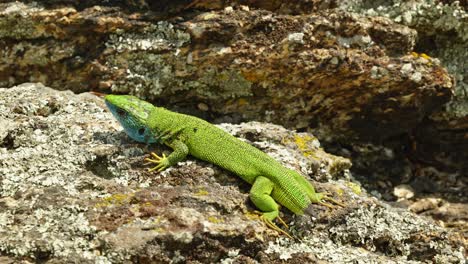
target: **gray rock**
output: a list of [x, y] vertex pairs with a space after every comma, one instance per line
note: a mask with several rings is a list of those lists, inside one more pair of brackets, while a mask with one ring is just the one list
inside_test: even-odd
[[0, 89], [0, 243], [0, 261], [10, 262], [24, 260], [52, 263], [95, 263], [168, 262], [277, 263], [284, 261], [299, 262], [321, 261], [336, 263], [415, 263], [431, 261], [441, 263], [460, 263], [464, 260], [461, 237], [405, 210], [392, 208], [371, 197], [349, 178], [350, 160], [323, 152], [316, 138], [312, 134], [291, 132], [277, 125], [253, 122], [238, 125], [222, 124], [222, 128], [263, 150], [287, 166], [297, 170], [314, 181], [317, 190], [330, 192], [347, 206], [329, 209], [319, 205], [312, 205], [305, 216], [295, 216], [283, 208], [282, 215], [290, 227], [288, 231], [299, 239], [295, 241], [286, 239], [264, 225], [253, 212], [255, 208], [248, 200], [249, 185], [230, 173], [210, 164], [191, 158], [159, 174], [148, 173], [142, 161], [148, 150], [159, 152], [170, 150], [157, 146], [144, 146], [129, 139], [105, 108], [102, 99], [87, 93], [76, 95], [70, 92], [58, 92], [39, 84], [28, 83], [8, 89]]

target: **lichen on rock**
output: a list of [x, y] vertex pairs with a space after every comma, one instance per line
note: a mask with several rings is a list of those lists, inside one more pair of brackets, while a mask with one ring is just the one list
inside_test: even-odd
[[[466, 171], [468, 167], [466, 58], [467, 28], [466, 2], [437, 0], [393, 1], [266, 0], [233, 1], [97, 1], [93, 0], [9, 1], [0, 3], [0, 87], [11, 87], [0, 91], [0, 262], [30, 261], [71, 262], [224, 262], [313, 262], [326, 261], [419, 263], [424, 262], [457, 263], [463, 259], [463, 232], [467, 226]], [[212, 165], [191, 158], [159, 174], [148, 174], [140, 161], [152, 148], [130, 141], [105, 109], [102, 101], [91, 95], [57, 92], [34, 83], [10, 88], [25, 82], [40, 82], [57, 90], [92, 91], [133, 94], [162, 106], [203, 117], [245, 141], [263, 150], [289, 168], [299, 171], [311, 180], [318, 191], [329, 191], [348, 206], [328, 211], [314, 204], [304, 216], [294, 216], [283, 208], [282, 216], [290, 225], [289, 231], [303, 241], [276, 239], [276, 233], [262, 225], [248, 199], [249, 186], [233, 175]], [[411, 211], [434, 218], [441, 227], [396, 207], [408, 207]], [[379, 198], [390, 202], [395, 209], [379, 203]], [[156, 146], [156, 152], [169, 150]]]
[[[304, 216], [296, 216], [282, 208], [281, 215], [290, 226], [289, 231], [302, 241], [287, 240], [265, 226], [253, 212], [255, 208], [248, 200], [249, 185], [236, 176], [213, 165], [191, 158], [168, 169], [160, 174], [148, 173], [142, 162], [148, 148], [128, 138], [105, 108], [102, 99], [87, 93], [78, 95], [68, 92], [58, 92], [42, 85], [30, 83], [8, 89], [0, 89], [0, 124], [7, 124], [0, 127], [0, 253], [4, 260], [21, 260], [27, 258], [33, 261], [114, 263], [130, 261], [175, 262], [195, 261], [204, 262], [225, 262], [240, 260], [274, 263], [296, 258], [314, 260], [335, 261], [339, 259], [357, 261], [365, 255], [368, 260], [410, 263], [432, 259], [454, 264], [463, 258], [460, 240], [452, 233], [404, 210], [382, 205], [357, 186], [349, 172], [351, 164], [348, 159], [327, 153], [320, 146], [320, 142], [311, 134], [294, 132], [277, 125], [254, 122], [235, 125], [222, 123], [221, 128], [264, 151], [289, 168], [297, 170], [314, 183], [317, 190], [330, 192], [347, 206], [330, 210], [320, 205], [312, 205]], [[431, 239], [432, 243], [420, 243], [421, 237], [424, 241]], [[157, 146], [157, 152], [169, 150]]]

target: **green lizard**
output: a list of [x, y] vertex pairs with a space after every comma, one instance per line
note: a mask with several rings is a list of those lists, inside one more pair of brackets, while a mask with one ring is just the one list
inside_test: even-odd
[[134, 140], [148, 144], [153, 143], [160, 143], [172, 147], [173, 151], [169, 156], [151, 153], [153, 158], [145, 158], [148, 162], [158, 164], [149, 171], [157, 170], [159, 172], [182, 160], [189, 154], [197, 158], [219, 166], [236, 174], [252, 186], [249, 196], [254, 205], [262, 211], [261, 220], [271, 228], [290, 237], [289, 234], [274, 224], [273, 220], [277, 218], [283, 225], [287, 226], [279, 216], [279, 203], [294, 213], [299, 215], [303, 214], [305, 209], [312, 203], [318, 203], [329, 207], [333, 206], [322, 200], [328, 200], [340, 205], [340, 203], [327, 196], [327, 194], [315, 192], [314, 187], [299, 173], [285, 167], [268, 155], [256, 148], [238, 139], [219, 128], [199, 118], [170, 111], [160, 107], [156, 107], [150, 103], [129, 95], [105, 95], [105, 102], [112, 113], [124, 128], [127, 134]]

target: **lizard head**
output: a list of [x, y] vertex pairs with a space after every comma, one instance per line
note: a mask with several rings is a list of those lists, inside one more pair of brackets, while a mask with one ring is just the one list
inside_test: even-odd
[[151, 112], [155, 107], [153, 105], [134, 96], [124, 95], [110, 95], [105, 95], [105, 103], [113, 115], [123, 127], [128, 136], [134, 140], [139, 142], [150, 143], [156, 142], [155, 138], [151, 129], [147, 126], [149, 117]]

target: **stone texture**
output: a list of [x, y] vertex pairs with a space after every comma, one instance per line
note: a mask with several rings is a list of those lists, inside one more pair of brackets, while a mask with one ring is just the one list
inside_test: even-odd
[[87, 93], [76, 95], [70, 92], [58, 92], [39, 84], [24, 84], [10, 89], [0, 89], [0, 189], [0, 260], [8, 262], [16, 261], [57, 263], [188, 262], [243, 262], [280, 263], [284, 261], [311, 261], [334, 262], [341, 260], [353, 262], [360, 261], [411, 263], [431, 261], [442, 263], [460, 263], [463, 258], [463, 240], [458, 234], [445, 229], [404, 209], [393, 208], [371, 197], [349, 178], [350, 160], [323, 152], [316, 138], [312, 134], [292, 132], [276, 125], [254, 122], [237, 125], [225, 124], [221, 127], [271, 155], [288, 167], [298, 170], [311, 179], [318, 190], [327, 190], [347, 205], [330, 210], [320, 205], [312, 205], [305, 216], [295, 216], [283, 208], [282, 215], [290, 226], [290, 232], [302, 240], [293, 241], [285, 239], [262, 224], [248, 200], [249, 185], [236, 177], [212, 165], [191, 158], [160, 174], [148, 173], [142, 161], [149, 149], [159, 152], [169, 150], [154, 146], [148, 147], [131, 141], [104, 107], [102, 99]]
[[[439, 224], [462, 231], [466, 230], [467, 177], [468, 169], [467, 134], [468, 94], [466, 81], [467, 27], [466, 1], [413, 0], [353, 1], [313, 0], [268, 1], [260, 0], [221, 1], [195, 0], [191, 1], [94, 1], [49, 0], [45, 1], [1, 1], [0, 6], [0, 87], [9, 87], [25, 82], [42, 82], [55, 89], [82, 92], [92, 90], [135, 94], [169, 108], [197, 115], [211, 121], [237, 123], [250, 120], [274, 122], [292, 129], [313, 132], [328, 151], [353, 159], [353, 176], [375, 196], [392, 202], [394, 187], [405, 183], [415, 190], [415, 197], [397, 202], [396, 206], [415, 208], [415, 212], [433, 217]], [[13, 131], [18, 130], [18, 125], [0, 117], [0, 138], [4, 148], [14, 148], [18, 141]], [[105, 163], [88, 163], [87, 169], [109, 178]], [[58, 109], [52, 104], [37, 111], [38, 115], [49, 115]], [[20, 136], [24, 142], [38, 136], [28, 133]], [[16, 111], [27, 111], [26, 105], [21, 104]]]
[[429, 164], [444, 170], [461, 170], [465, 177], [468, 169], [466, 145], [468, 121], [468, 68], [466, 63], [468, 55], [468, 15], [466, 11], [467, 1], [438, 1], [428, 0], [406, 1], [377, 1], [373, 2], [356, 0], [343, 2], [339, 8], [369, 16], [382, 16], [387, 17], [398, 23], [405, 25], [417, 31], [418, 39], [414, 48], [416, 52], [425, 53], [424, 57], [438, 58], [455, 80], [454, 97], [440, 109], [428, 116], [426, 122], [424, 122], [414, 130], [413, 141], [417, 148], [414, 152], [414, 159], [420, 160], [424, 164]]
[[4, 4], [3, 22], [22, 17], [22, 23], [4, 33], [6, 48], [0, 56], [5, 58], [2, 76], [5, 85], [26, 81], [40, 81], [57, 88], [77, 91], [107, 88], [119, 93], [132, 93], [147, 99], [191, 110], [201, 103], [207, 104], [209, 113], [231, 117], [235, 120], [265, 120], [298, 129], [313, 129], [322, 140], [346, 140], [381, 141], [412, 130], [424, 117], [450, 99], [452, 92], [452, 82], [448, 74], [435, 60], [411, 54], [416, 38], [415, 31], [380, 17], [369, 18], [342, 12], [330, 11], [299, 16], [279, 15], [266, 11], [241, 8], [210, 12], [178, 19], [151, 23], [142, 15], [120, 13], [117, 8], [95, 7], [79, 10], [69, 7], [43, 10], [19, 4]]

